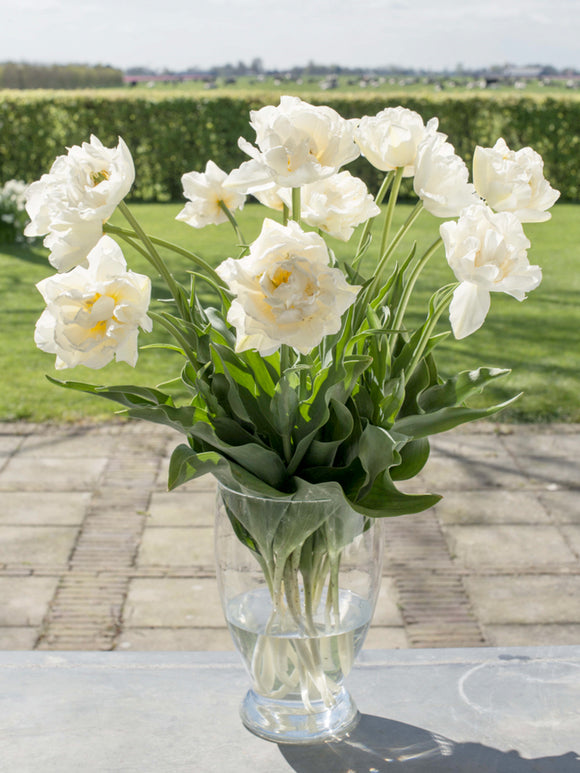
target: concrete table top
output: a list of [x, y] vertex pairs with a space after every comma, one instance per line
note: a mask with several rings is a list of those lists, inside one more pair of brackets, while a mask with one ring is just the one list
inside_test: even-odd
[[256, 738], [241, 725], [237, 708], [248, 686], [248, 678], [234, 653], [0, 652], [0, 770], [9, 773], [268, 773], [295, 771], [299, 773], [422, 773], [569, 773], [580, 771], [580, 646], [555, 647], [364, 651], [347, 684], [363, 716], [360, 725], [344, 741], [307, 747], [279, 746]]

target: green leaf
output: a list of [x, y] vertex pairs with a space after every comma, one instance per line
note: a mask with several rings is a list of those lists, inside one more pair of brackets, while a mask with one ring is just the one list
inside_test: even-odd
[[353, 418], [348, 408], [343, 404], [331, 397], [329, 404], [329, 419], [321, 428], [319, 437], [314, 438], [304, 458], [301, 466], [311, 467], [326, 466], [332, 466], [338, 448], [350, 435], [354, 426]]
[[171, 396], [157, 389], [130, 385], [116, 385], [111, 387], [88, 384], [83, 382], [67, 381], [62, 381], [47, 375], [46, 377], [51, 383], [68, 389], [90, 393], [99, 396], [118, 402], [126, 406], [131, 407], [138, 405], [173, 405], [173, 400]]
[[430, 447], [428, 439], [423, 438], [408, 441], [399, 451], [401, 460], [399, 464], [390, 468], [390, 473], [392, 480], [407, 480], [416, 476], [424, 467], [429, 457]]
[[287, 479], [286, 469], [280, 457], [273, 451], [255, 442], [238, 445], [232, 445], [220, 439], [213, 428], [208, 424], [199, 421], [190, 430], [191, 436], [209, 446], [209, 450], [215, 450], [234, 461], [239, 465], [261, 479], [274, 488], [281, 488]]
[[521, 393], [506, 401], [488, 408], [476, 409], [465, 407], [448, 407], [429, 413], [405, 417], [394, 423], [393, 430], [414, 438], [420, 438], [447, 431], [464, 423], [491, 416], [502, 410], [520, 397]]
[[426, 412], [431, 412], [446, 407], [456, 406], [462, 403], [472, 395], [482, 392], [488, 383], [495, 379], [503, 377], [509, 374], [511, 370], [492, 368], [481, 368], [470, 371], [464, 371], [442, 384], [433, 386], [423, 392], [419, 399], [419, 407]]
[[195, 453], [188, 445], [180, 444], [174, 450], [170, 459], [168, 479], [168, 489], [172, 490], [185, 483], [191, 480], [209, 473], [216, 474], [219, 467], [224, 465], [224, 460], [220, 453], [212, 452]]
[[428, 494], [422, 495], [406, 494], [397, 490], [387, 471], [376, 479], [370, 491], [363, 499], [351, 503], [352, 507], [358, 512], [371, 517], [391, 517], [421, 512], [435, 505], [442, 498], [437, 495]]

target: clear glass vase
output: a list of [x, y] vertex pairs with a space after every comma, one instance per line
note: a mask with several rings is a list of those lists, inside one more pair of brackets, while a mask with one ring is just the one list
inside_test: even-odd
[[309, 498], [276, 499], [218, 486], [215, 535], [217, 578], [226, 620], [236, 646], [251, 677], [251, 687], [241, 705], [241, 718], [246, 727], [258, 736], [281, 743], [313, 743], [343, 735], [355, 726], [360, 715], [343, 682], [363, 644], [374, 610], [380, 584], [383, 551], [382, 522], [356, 513], [344, 500]]

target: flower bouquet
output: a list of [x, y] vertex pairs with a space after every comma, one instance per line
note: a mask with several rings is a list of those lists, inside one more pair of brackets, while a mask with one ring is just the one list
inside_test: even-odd
[[[530, 148], [512, 152], [503, 141], [475, 151], [473, 179], [433, 117], [426, 125], [418, 114], [402, 107], [384, 109], [377, 116], [346, 120], [329, 107], [314, 106], [289, 96], [250, 114], [256, 142], [238, 141], [250, 159], [228, 174], [208, 160], [205, 172], [188, 172], [182, 179], [187, 204], [176, 218], [195, 228], [229, 222], [235, 235], [231, 255], [214, 268], [198, 254], [146, 233], [124, 201], [135, 178], [131, 153], [121, 138], [116, 148], [105, 148], [96, 137], [58, 158], [50, 171], [27, 191], [28, 236], [44, 236], [56, 274], [37, 284], [47, 306], [36, 326], [35, 341], [42, 350], [56, 355], [56, 368], [101, 367], [115, 358], [136, 365], [138, 329], [164, 328], [172, 341], [162, 345], [181, 363], [177, 380], [153, 387], [94, 385], [69, 381], [55, 383], [120, 402], [129, 417], [170, 425], [185, 436], [170, 458], [169, 489], [209, 472], [219, 480], [216, 537], [218, 578], [227, 622], [253, 680], [241, 710], [245, 725], [264, 738], [302, 743], [343, 733], [357, 721], [357, 711], [342, 682], [362, 644], [373, 611], [380, 579], [382, 518], [419, 512], [439, 501], [437, 495], [404, 493], [396, 485], [418, 474], [429, 457], [429, 436], [495, 413], [510, 402], [483, 408], [469, 407], [465, 401], [508, 371], [482, 368], [441, 379], [434, 352], [451, 331], [436, 332], [437, 323], [447, 309], [455, 338], [467, 337], [484, 323], [492, 292], [505, 292], [520, 301], [541, 282], [541, 268], [529, 264], [522, 223], [544, 221], [559, 194], [544, 180], [542, 158]], [[449, 284], [434, 291], [420, 325], [410, 325], [407, 309], [419, 275], [439, 251], [451, 267]], [[171, 303], [161, 312], [149, 311], [151, 279], [127, 269], [120, 243], [139, 251], [166, 283]], [[439, 237], [423, 254], [401, 244], [424, 209], [442, 220]], [[246, 244], [235, 215], [250, 194], [271, 210], [254, 242]], [[386, 176], [374, 199], [363, 182], [340, 168], [362, 155]], [[418, 202], [406, 220], [395, 232], [393, 216], [403, 178], [411, 178]], [[357, 229], [348, 261], [338, 262], [324, 237], [350, 241]], [[178, 283], [172, 271], [172, 258], [190, 261], [190, 287]], [[126, 218], [126, 227], [109, 224], [116, 208]], [[186, 400], [171, 396], [176, 383], [190, 395]], [[202, 302], [199, 285], [212, 292], [213, 302]]]

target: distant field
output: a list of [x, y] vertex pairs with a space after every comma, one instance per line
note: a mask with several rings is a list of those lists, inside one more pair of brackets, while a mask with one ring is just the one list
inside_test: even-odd
[[[483, 365], [514, 368], [512, 376], [487, 394], [484, 400], [501, 399], [524, 389], [526, 395], [499, 419], [530, 422], [551, 420], [580, 422], [580, 401], [578, 397], [580, 306], [579, 246], [580, 242], [580, 205], [560, 204], [555, 207], [553, 219], [545, 224], [525, 226], [533, 245], [529, 260], [544, 267], [544, 283], [523, 304], [504, 296], [493, 295], [491, 311], [483, 328], [463, 341], [448, 340], [439, 350], [439, 363], [443, 375]], [[42, 247], [0, 245], [0, 384], [0, 420], [67, 421], [109, 417], [115, 407], [104, 400], [61, 390], [47, 383], [44, 374], [96, 383], [134, 383], [154, 385], [177, 375], [178, 356], [159, 350], [142, 351], [136, 370], [124, 364], [112, 364], [98, 372], [85, 368], [56, 372], [53, 368], [53, 357], [36, 350], [33, 341], [34, 324], [44, 305], [33, 284], [52, 272]], [[181, 208], [179, 204], [138, 205], [132, 209], [151, 232], [192, 248], [215, 264], [236, 253], [228, 224], [197, 231], [173, 219]], [[453, 279], [441, 252], [430, 263], [411, 313], [417, 321], [423, 315], [430, 292]], [[247, 205], [239, 219], [247, 241], [256, 237], [265, 211], [256, 205]], [[415, 233], [419, 249], [432, 243], [440, 223], [425, 212], [419, 219]], [[147, 273], [148, 268], [141, 257], [126, 252], [131, 269]], [[332, 245], [339, 257], [351, 256], [352, 247], [335, 241]], [[176, 273], [185, 278], [185, 264], [173, 259], [172, 264]], [[409, 212], [408, 205], [401, 205], [396, 215], [399, 220]], [[154, 296], [165, 295], [164, 288], [155, 280]], [[142, 344], [151, 342], [159, 332], [139, 338]], [[372, 270], [372, 257], [364, 267], [369, 274]]]
[[[157, 96], [161, 98], [174, 96], [235, 97], [273, 99], [283, 94], [297, 95], [306, 99], [311, 98], [323, 99], [335, 96], [363, 97], [375, 98], [383, 95], [387, 98], [395, 98], [403, 102], [406, 97], [457, 97], [480, 96], [498, 99], [527, 96], [536, 96], [540, 98], [565, 98], [580, 102], [580, 84], [570, 88], [565, 81], [556, 80], [546, 83], [533, 80], [519, 82], [518, 85], [500, 83], [482, 89], [481, 82], [466, 78], [444, 79], [425, 78], [415, 79], [405, 77], [357, 78], [350, 76], [337, 76], [334, 86], [329, 87], [329, 79], [324, 76], [310, 76], [296, 80], [268, 77], [261, 79], [245, 75], [232, 81], [219, 76], [210, 88], [203, 80], [169, 81], [140, 81], [134, 85], [97, 89], [53, 90], [54, 94], [71, 96], [93, 94], [114, 96], [140, 95]], [[0, 89], [0, 95], [30, 95], [30, 90], [13, 91]], [[46, 93], [51, 90], [42, 90], [35, 93]]]
[[370, 97], [383, 95], [387, 97], [406, 94], [414, 96], [440, 94], [444, 96], [475, 95], [512, 95], [516, 96], [531, 95], [558, 97], [564, 95], [580, 99], [580, 88], [569, 88], [564, 81], [553, 81], [548, 84], [533, 80], [519, 82], [518, 86], [499, 84], [483, 89], [478, 81], [466, 78], [445, 79], [396, 77], [358, 78], [344, 75], [336, 77], [335, 86], [330, 88], [330, 78], [323, 76], [308, 76], [295, 81], [291, 79], [266, 77], [259, 79], [249, 76], [237, 78], [233, 83], [219, 77], [211, 89], [202, 81], [166, 82], [152, 81], [139, 83], [130, 89], [136, 92], [143, 91], [176, 94], [199, 94], [225, 96], [288, 94], [302, 96], [322, 96], [330, 94], [361, 96], [366, 95]]

